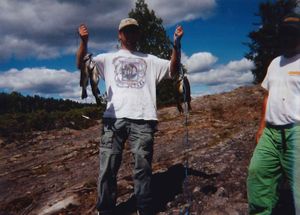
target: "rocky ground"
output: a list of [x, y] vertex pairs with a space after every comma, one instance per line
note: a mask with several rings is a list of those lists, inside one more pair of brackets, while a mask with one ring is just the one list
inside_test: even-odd
[[[239, 215], [247, 214], [247, 202], [246, 187], [247, 167], [255, 145], [254, 140], [255, 133], [259, 122], [263, 92], [256, 87], [243, 87], [228, 93], [200, 97], [192, 101], [192, 110], [188, 117], [187, 130], [184, 123], [185, 117], [177, 112], [176, 107], [170, 107], [159, 110], [159, 124], [154, 146], [153, 179], [154, 206], [157, 213], [163, 215], [176, 215], [181, 213], [189, 204], [190, 214], [227, 215]], [[98, 125], [84, 130], [72, 130], [67, 128], [60, 130], [33, 133], [30, 138], [19, 138], [11, 142], [0, 140], [1, 147], [0, 156], [0, 215], [21, 214], [95, 214], [96, 186], [98, 171], [98, 145], [100, 137], [100, 121]], [[132, 176], [132, 158], [129, 150], [125, 148], [122, 166], [119, 171], [118, 182], [118, 210], [120, 215], [135, 214]], [[279, 208], [290, 199], [285, 196], [279, 205], [278, 214], [284, 209], [284, 214], [292, 214], [288, 208]]]

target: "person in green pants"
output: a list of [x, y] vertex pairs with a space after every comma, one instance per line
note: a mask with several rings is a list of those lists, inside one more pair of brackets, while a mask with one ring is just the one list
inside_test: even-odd
[[266, 215], [271, 214], [275, 207], [279, 197], [278, 192], [278, 185], [284, 174], [287, 178], [293, 192], [296, 215], [300, 215], [300, 115], [300, 18], [299, 14], [290, 14], [284, 18], [280, 26], [280, 39], [282, 55], [275, 58], [270, 64], [266, 76], [261, 85], [267, 91], [263, 104], [263, 112], [261, 122], [256, 137], [257, 145], [253, 154], [248, 171], [247, 186], [249, 209], [249, 214], [255, 214]]

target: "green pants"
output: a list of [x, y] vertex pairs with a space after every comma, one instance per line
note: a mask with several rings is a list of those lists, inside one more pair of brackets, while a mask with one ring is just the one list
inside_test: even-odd
[[300, 138], [300, 126], [296, 126], [284, 127], [266, 127], [253, 154], [248, 171], [247, 185], [249, 208], [249, 213], [252, 214], [268, 215], [272, 213], [273, 208], [275, 207], [279, 197], [278, 192], [278, 185], [284, 173], [287, 178], [291, 186], [294, 198], [296, 213], [300, 206]]

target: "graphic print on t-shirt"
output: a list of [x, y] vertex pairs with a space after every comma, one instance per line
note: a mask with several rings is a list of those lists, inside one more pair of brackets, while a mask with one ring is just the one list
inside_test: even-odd
[[145, 78], [147, 66], [146, 61], [140, 58], [139, 58], [117, 57], [113, 59], [113, 63], [115, 67], [115, 80], [118, 87], [127, 88], [141, 88], [144, 86], [145, 82]]

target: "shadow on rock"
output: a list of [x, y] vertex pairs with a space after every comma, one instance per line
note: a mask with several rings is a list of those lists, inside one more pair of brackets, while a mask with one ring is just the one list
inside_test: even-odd
[[[153, 175], [152, 182], [153, 204], [154, 211], [157, 212], [165, 211], [167, 203], [174, 200], [175, 196], [183, 192], [183, 186], [186, 176], [186, 175], [190, 175], [205, 178], [210, 178], [215, 177], [219, 174], [213, 174], [209, 175], [203, 172], [196, 170], [190, 169], [192, 168], [187, 169], [181, 164], [177, 164], [170, 167], [166, 172], [158, 173]], [[125, 215], [130, 214], [136, 211], [136, 200], [134, 195], [130, 199], [125, 202], [118, 205], [116, 210], [121, 212]]]

